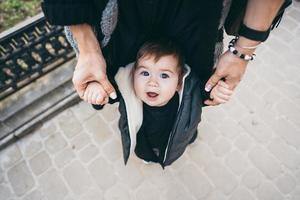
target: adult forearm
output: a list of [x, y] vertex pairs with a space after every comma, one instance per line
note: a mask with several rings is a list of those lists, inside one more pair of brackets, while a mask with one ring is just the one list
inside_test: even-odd
[[87, 24], [80, 24], [78, 25], [74, 25], [70, 26], [70, 29], [77, 43], [80, 54], [91, 53], [96, 53], [102, 56], [102, 52], [98, 41], [94, 32], [93, 31], [91, 26]]
[[262, 30], [260, 31], [268, 30], [271, 25], [271, 24], [277, 13], [284, 1], [285, 0], [248, 0], [247, 7], [244, 19], [244, 24], [249, 27], [256, 30]]
[[[243, 23], [248, 27], [255, 30], [261, 31], [265, 31], [269, 29], [272, 23], [272, 22], [279, 10], [284, 1], [285, 0], [248, 0], [245, 16], [243, 20]], [[261, 42], [252, 40], [244, 37], [240, 37], [237, 43], [240, 46], [255, 46], [259, 44]], [[247, 50], [243, 49], [244, 53], [251, 53], [255, 50]]]

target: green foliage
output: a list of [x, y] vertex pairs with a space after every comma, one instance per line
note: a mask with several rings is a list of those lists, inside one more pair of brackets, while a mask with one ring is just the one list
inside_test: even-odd
[[24, 20], [29, 17], [33, 16], [40, 12], [41, 12], [40, 5], [41, 0], [0, 0], [0, 32], [1, 32], [13, 26], [19, 22]]

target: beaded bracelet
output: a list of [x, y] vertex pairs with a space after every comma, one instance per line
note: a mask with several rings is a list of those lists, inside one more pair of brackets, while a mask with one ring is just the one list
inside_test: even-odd
[[244, 54], [239, 52], [234, 46], [234, 45], [238, 38], [233, 38], [229, 43], [228, 47], [230, 52], [242, 59], [246, 61], [250, 61], [254, 60], [254, 59], [256, 55], [254, 53], [251, 55]]

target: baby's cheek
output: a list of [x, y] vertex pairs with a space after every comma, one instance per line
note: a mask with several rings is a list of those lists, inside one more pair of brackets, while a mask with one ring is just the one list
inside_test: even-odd
[[136, 95], [140, 98], [141, 96], [142, 88], [142, 84], [136, 81], [136, 83], [135, 81], [133, 87], [135, 88], [133, 88]]

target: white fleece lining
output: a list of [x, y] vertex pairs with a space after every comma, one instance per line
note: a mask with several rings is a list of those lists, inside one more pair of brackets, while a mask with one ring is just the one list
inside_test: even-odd
[[125, 103], [129, 130], [131, 143], [130, 148], [130, 153], [133, 152], [136, 144], [136, 135], [141, 126], [143, 118], [143, 110], [142, 101], [136, 96], [133, 88], [132, 79], [132, 75], [131, 71], [135, 63], [131, 63], [124, 67], [120, 67], [115, 77], [116, 82], [121, 93]]
[[[134, 65], [134, 63], [130, 63], [124, 67], [120, 67], [116, 75], [115, 76], [115, 80], [121, 93], [125, 103], [128, 123], [129, 132], [130, 136], [131, 143], [130, 148], [130, 154], [134, 151], [136, 143], [136, 135], [140, 128], [142, 124], [143, 118], [143, 105], [141, 100], [136, 96], [133, 88], [132, 79], [132, 74], [131, 72]], [[178, 91], [179, 95], [179, 105], [181, 104], [183, 95], [183, 91], [186, 77], [190, 74], [191, 70], [189, 66], [185, 64], [185, 73], [183, 77], [182, 84], [180, 91]], [[178, 110], [179, 108], [181, 106], [178, 106]]]
[[[183, 91], [185, 83], [185, 81], [186, 77], [190, 74], [191, 70], [189, 66], [188, 66], [186, 63], [184, 67], [185, 73], [183, 77], [182, 84], [182, 85], [179, 91], [178, 90], [179, 96], [179, 105], [181, 105], [183, 95]], [[178, 110], [179, 108], [181, 106], [178, 106]]]

